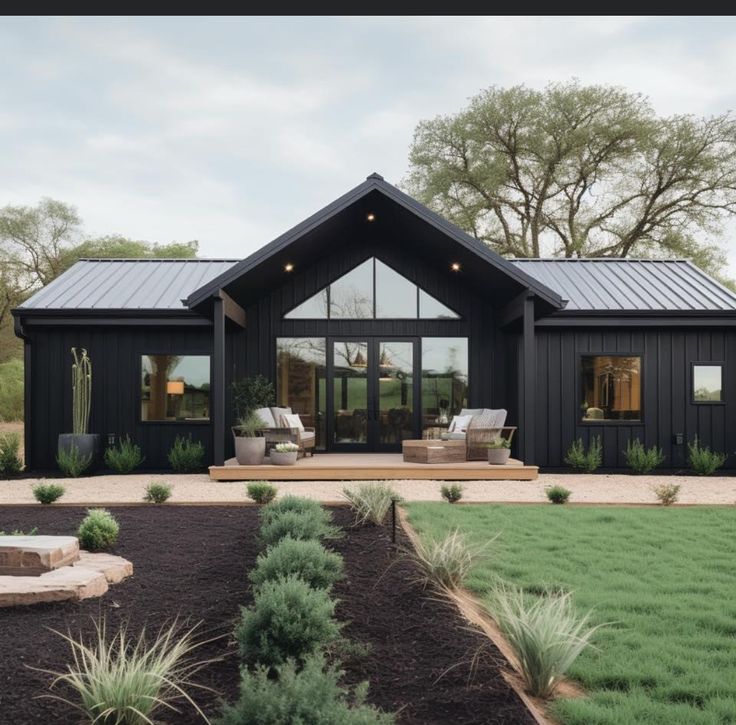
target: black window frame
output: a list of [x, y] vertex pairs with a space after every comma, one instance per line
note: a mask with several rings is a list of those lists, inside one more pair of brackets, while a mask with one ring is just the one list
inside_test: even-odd
[[[577, 352], [577, 370], [576, 374], [577, 388], [575, 397], [576, 403], [576, 425], [588, 427], [598, 425], [611, 426], [641, 426], [645, 424], [645, 356], [642, 352], [598, 351]], [[582, 357], [634, 357], [639, 358], [640, 384], [640, 415], [638, 419], [604, 419], [584, 420], [581, 414], [583, 399], [582, 393], [583, 383]]]
[[[698, 360], [690, 362], [690, 378], [689, 382], [690, 394], [690, 403], [693, 405], [722, 406], [726, 404], [725, 361], [707, 361]], [[721, 400], [713, 401], [695, 399], [694, 374], [694, 367], [701, 366], [720, 367], [721, 371]]]
[[[212, 412], [213, 368], [212, 361], [213, 355], [211, 350], [199, 352], [200, 351], [176, 352], [169, 351], [163, 352], [137, 351], [137, 387], [136, 410], [136, 423], [139, 425], [164, 425], [187, 426], [211, 426], [213, 421]], [[209, 361], [210, 403], [209, 409], [210, 411], [209, 417], [206, 421], [202, 420], [192, 420], [188, 421], [172, 420], [143, 420], [141, 414], [142, 389], [143, 367], [142, 362], [143, 356], [158, 356], [175, 356], [188, 357], [186, 356], [207, 357]]]

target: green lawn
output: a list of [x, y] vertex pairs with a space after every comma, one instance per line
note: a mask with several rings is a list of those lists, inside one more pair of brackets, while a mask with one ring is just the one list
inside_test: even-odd
[[583, 725], [644, 723], [662, 725], [687, 725], [736, 723], [736, 508], [597, 508], [544, 505], [529, 506], [409, 504], [410, 521], [421, 534], [436, 537], [456, 527], [480, 544], [500, 532], [500, 537], [492, 544], [490, 561], [476, 567], [468, 586], [483, 597], [496, 574], [535, 593], [550, 587], [574, 592], [579, 610], [594, 609], [594, 622], [617, 622], [596, 635], [597, 650], [588, 650], [578, 660], [569, 674], [583, 684], [590, 696], [584, 699], [555, 701], [553, 711], [563, 722]]

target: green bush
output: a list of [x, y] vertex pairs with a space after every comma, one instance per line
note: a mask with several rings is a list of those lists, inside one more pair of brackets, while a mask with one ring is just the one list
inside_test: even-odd
[[224, 707], [222, 717], [217, 721], [218, 725], [285, 725], [289, 724], [310, 725], [391, 725], [394, 721], [393, 715], [385, 714], [366, 704], [367, 682], [359, 686], [352, 693], [339, 684], [345, 674], [335, 667], [326, 665], [322, 655], [314, 655], [306, 658], [301, 669], [294, 661], [289, 660], [276, 668], [276, 674], [268, 667], [260, 666], [251, 671], [241, 670], [240, 694], [238, 703]]
[[382, 525], [391, 507], [393, 500], [400, 498], [391, 487], [383, 483], [365, 483], [354, 489], [343, 488], [343, 495], [348, 501], [355, 515], [356, 525], [364, 525], [368, 523], [378, 526]]
[[454, 484], [450, 485], [441, 485], [441, 496], [450, 503], [455, 503], [461, 500], [463, 495], [463, 486], [459, 484]]
[[340, 535], [339, 529], [330, 524], [332, 514], [320, 508], [316, 510], [299, 512], [295, 511], [286, 511], [263, 522], [260, 529], [259, 536], [260, 541], [265, 547], [274, 545], [287, 536], [297, 540], [318, 540], [336, 538]]
[[250, 580], [256, 588], [268, 581], [272, 581], [292, 575], [297, 576], [312, 587], [318, 589], [330, 589], [336, 581], [343, 577], [343, 559], [339, 554], [329, 551], [316, 540], [295, 540], [287, 536], [258, 557], [255, 568], [250, 572]]
[[204, 455], [205, 451], [203, 443], [199, 441], [192, 441], [191, 433], [186, 439], [182, 436], [177, 436], [173, 446], [168, 455], [168, 459], [174, 471], [181, 473], [185, 473], [201, 471], [203, 467]]
[[81, 523], [77, 534], [81, 548], [92, 552], [106, 550], [115, 545], [119, 532], [119, 524], [109, 511], [103, 508], [98, 509], [88, 509], [87, 515]]
[[665, 456], [660, 448], [656, 446], [646, 449], [639, 439], [636, 439], [627, 441], [627, 446], [624, 454], [627, 464], [635, 474], [649, 474], [664, 461]]
[[130, 473], [144, 461], [140, 447], [136, 444], [126, 435], [118, 440], [116, 445], [107, 449], [104, 455], [104, 461], [108, 467], [121, 474], [126, 474]]
[[52, 504], [57, 500], [65, 493], [65, 489], [62, 485], [56, 484], [48, 484], [38, 483], [32, 489], [33, 497], [42, 504]]
[[590, 473], [599, 468], [602, 463], [602, 446], [600, 436], [596, 436], [591, 439], [589, 447], [587, 451], [581, 437], [572, 443], [564, 459], [567, 464], [576, 470]]
[[276, 581], [266, 581], [256, 590], [254, 604], [248, 608], [241, 608], [241, 620], [236, 629], [235, 633], [243, 663], [252, 666], [260, 664], [270, 667], [281, 664], [292, 657], [300, 666], [306, 657], [320, 651], [336, 639], [339, 634], [339, 626], [334, 618], [335, 603], [325, 590], [313, 588], [298, 577], [292, 576]]
[[247, 496], [258, 504], [268, 504], [276, 497], [278, 489], [275, 486], [265, 481], [255, 481], [247, 484]]
[[20, 446], [20, 435], [15, 433], [0, 434], [0, 475], [11, 475], [19, 473], [23, 467], [23, 462], [19, 454]]
[[92, 461], [92, 454], [83, 455], [77, 446], [72, 444], [68, 450], [64, 449], [60, 449], [57, 454], [56, 459], [58, 465], [61, 471], [68, 477], [76, 478], [82, 475], [89, 467]]
[[147, 487], [144, 496], [144, 501], [159, 504], [166, 502], [171, 497], [172, 489], [170, 485], [164, 482], [150, 482]]
[[693, 442], [688, 444], [688, 462], [689, 466], [697, 475], [704, 476], [710, 475], [723, 465], [727, 459], [727, 455], [712, 450], [707, 446], [700, 446], [697, 435]]
[[674, 504], [678, 498], [680, 489], [680, 485], [676, 484], [667, 484], [664, 483], [651, 487], [660, 504], [667, 506]]
[[0, 421], [16, 421], [23, 420], [24, 414], [24, 369], [23, 360], [13, 359], [0, 364]]
[[571, 495], [571, 491], [562, 486], [556, 485], [546, 489], [546, 495], [550, 502], [554, 504], [565, 504]]
[[262, 523], [268, 523], [280, 515], [287, 512], [294, 512], [298, 513], [309, 512], [322, 512], [323, 510], [319, 502], [312, 499], [291, 495], [287, 495], [273, 502], [261, 509], [260, 514]]

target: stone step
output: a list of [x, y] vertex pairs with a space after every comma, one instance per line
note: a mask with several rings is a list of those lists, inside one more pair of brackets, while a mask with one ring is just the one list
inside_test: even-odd
[[70, 565], [79, 559], [79, 545], [76, 537], [68, 536], [47, 536], [43, 535], [11, 536], [0, 536], [0, 576], [37, 576]]
[[27, 605], [45, 602], [55, 602], [69, 600], [79, 600], [100, 596], [108, 590], [108, 582], [105, 574], [99, 571], [80, 566], [66, 566], [37, 576], [0, 576], [0, 606], [10, 606]]
[[133, 566], [131, 562], [121, 557], [106, 553], [90, 553], [81, 549], [78, 561], [73, 566], [82, 567], [103, 573], [109, 584], [116, 584], [133, 574]]

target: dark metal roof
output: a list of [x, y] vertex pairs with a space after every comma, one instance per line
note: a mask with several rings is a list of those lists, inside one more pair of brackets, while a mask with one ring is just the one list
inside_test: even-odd
[[234, 281], [254, 270], [263, 263], [282, 252], [292, 244], [352, 205], [373, 193], [378, 192], [433, 227], [472, 254], [481, 265], [486, 264], [500, 271], [523, 287], [529, 289], [554, 309], [560, 309], [564, 304], [559, 294], [505, 259], [484, 244], [389, 183], [379, 174], [374, 172], [363, 182], [305, 220], [203, 286], [191, 294], [187, 300], [188, 307], [195, 307]]
[[211, 259], [87, 259], [76, 262], [72, 267], [20, 305], [19, 311], [40, 310], [96, 310], [100, 309], [131, 310], [188, 310], [181, 301], [194, 291], [236, 264], [239, 260]]
[[736, 311], [736, 295], [690, 262], [686, 260], [653, 260], [601, 258], [582, 259], [511, 259], [513, 266], [523, 270], [568, 300], [564, 313], [575, 311], [696, 312], [701, 311], [725, 312]]

